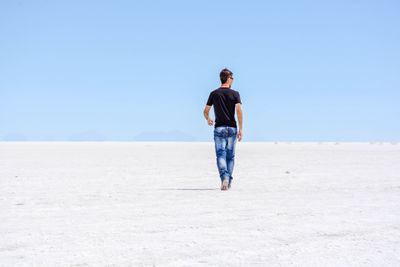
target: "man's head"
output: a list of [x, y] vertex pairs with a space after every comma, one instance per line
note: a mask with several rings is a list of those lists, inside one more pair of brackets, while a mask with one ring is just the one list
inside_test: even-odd
[[228, 85], [230, 89], [233, 81], [233, 74], [229, 69], [225, 68], [220, 72], [220, 76], [221, 84]]

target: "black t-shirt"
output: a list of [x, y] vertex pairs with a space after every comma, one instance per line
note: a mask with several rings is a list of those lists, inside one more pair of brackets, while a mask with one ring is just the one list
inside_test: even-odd
[[239, 92], [229, 88], [225, 87], [219, 87], [210, 93], [206, 106], [207, 105], [211, 106], [214, 105], [215, 121], [215, 128], [221, 126], [229, 126], [237, 128], [235, 117], [235, 104], [242, 103], [241, 101]]

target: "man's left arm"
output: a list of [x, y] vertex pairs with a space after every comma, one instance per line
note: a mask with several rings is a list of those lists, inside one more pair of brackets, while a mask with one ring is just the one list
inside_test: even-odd
[[213, 121], [209, 116], [209, 112], [213, 104], [213, 93], [212, 91], [209, 95], [206, 106], [203, 112], [204, 116], [206, 119], [208, 123], [208, 125], [212, 126], [213, 125]]
[[208, 105], [206, 105], [205, 110], [204, 108], [203, 114], [208, 123], [208, 125], [212, 126], [213, 125], [213, 121], [209, 116], [209, 112], [212, 106]]

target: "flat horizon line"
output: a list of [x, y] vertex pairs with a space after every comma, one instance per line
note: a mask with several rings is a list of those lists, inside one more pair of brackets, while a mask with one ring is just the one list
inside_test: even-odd
[[[84, 140], [86, 141], [74, 140], [72, 141], [68, 140], [62, 141], [64, 140], [50, 141], [52, 140], [46, 141], [41, 140], [36, 141], [32, 140], [32, 141], [25, 140], [13, 141], [6, 141], [0, 140], [0, 143], [19, 143], [17, 142], [24, 143], [214, 143], [214, 141], [129, 141], [131, 140], [123, 141], [117, 141], [109, 140], [105, 141], [95, 140]], [[276, 144], [283, 143], [281, 144], [302, 143], [342, 143], [367, 143], [372, 144], [387, 143], [396, 144], [400, 141], [241, 141], [236, 143], [267, 143]]]

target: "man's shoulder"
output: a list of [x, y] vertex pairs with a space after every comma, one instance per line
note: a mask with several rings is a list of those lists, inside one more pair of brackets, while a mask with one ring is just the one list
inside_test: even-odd
[[232, 89], [231, 89], [235, 94], [239, 94], [239, 91]]
[[220, 88], [217, 88], [213, 90], [209, 93], [212, 94], [218, 91]]

